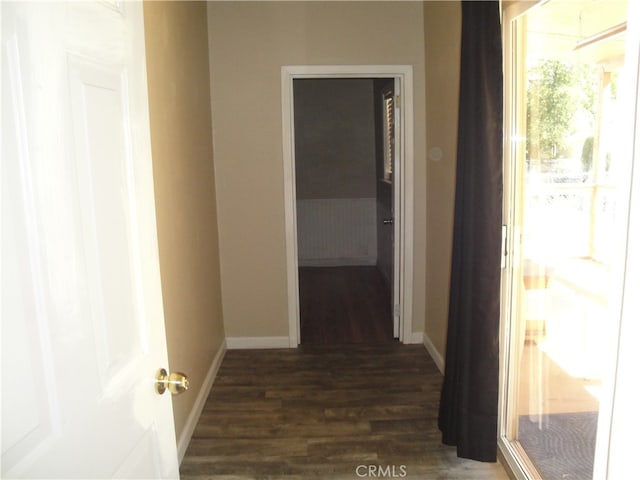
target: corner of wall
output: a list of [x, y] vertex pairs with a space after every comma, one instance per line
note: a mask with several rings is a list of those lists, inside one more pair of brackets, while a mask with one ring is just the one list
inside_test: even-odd
[[461, 32], [461, 1], [449, 2], [430, 1], [423, 4], [424, 11], [425, 75], [426, 121], [426, 148], [431, 154], [427, 160], [427, 220], [426, 277], [425, 292], [426, 312], [424, 322], [425, 346], [438, 354], [430, 352], [438, 364], [445, 350], [448, 318], [448, 307], [455, 197], [455, 180], [456, 176], [459, 81], [460, 72], [459, 67]]
[[191, 391], [172, 402], [176, 434], [180, 441], [179, 448], [185, 449], [194, 428], [201, 405], [197, 403], [206, 397], [218, 364], [226, 348], [221, 293], [220, 263], [210, 102], [210, 76], [208, 68], [208, 33], [205, 13], [206, 5], [202, 2], [148, 2], [144, 3], [145, 45], [155, 200], [164, 314], [169, 366], [190, 374], [192, 389], [201, 384], [203, 389], [195, 395]]
[[423, 343], [427, 351], [433, 360], [440, 372], [444, 375], [445, 367], [445, 362], [443, 357], [441, 353], [437, 349], [434, 345], [428, 334], [425, 332], [423, 335]]

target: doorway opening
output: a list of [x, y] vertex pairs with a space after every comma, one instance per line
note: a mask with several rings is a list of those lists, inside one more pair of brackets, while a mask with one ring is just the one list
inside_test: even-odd
[[393, 178], [395, 158], [394, 114], [395, 110], [394, 79], [348, 78], [313, 79], [294, 79], [294, 126], [300, 325], [301, 344], [387, 343], [394, 339], [393, 298], [393, 239]]
[[412, 221], [412, 69], [408, 66], [340, 67], [282, 67], [282, 75], [286, 232], [290, 347], [297, 347], [301, 343], [357, 343], [390, 341], [394, 338], [409, 344], [411, 333]]

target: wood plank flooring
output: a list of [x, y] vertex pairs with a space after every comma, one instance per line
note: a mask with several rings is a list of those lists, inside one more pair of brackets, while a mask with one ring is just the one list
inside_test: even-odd
[[442, 445], [437, 425], [439, 394], [442, 377], [422, 345], [393, 345], [306, 346], [295, 349], [261, 350], [230, 350], [225, 356], [181, 466], [181, 479], [224, 479], [349, 479], [368, 478], [370, 467], [383, 478], [486, 480], [490, 479], [507, 480], [507, 476], [500, 464], [487, 464], [457, 458], [455, 448]]
[[375, 266], [348, 266], [344, 267], [300, 267], [299, 272], [301, 343], [305, 345], [368, 343], [388, 343], [393, 341], [393, 321], [391, 309], [391, 289], [386, 283], [383, 276]]

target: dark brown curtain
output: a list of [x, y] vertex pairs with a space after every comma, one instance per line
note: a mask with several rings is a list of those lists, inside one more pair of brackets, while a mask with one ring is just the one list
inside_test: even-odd
[[497, 449], [498, 359], [499, 348], [500, 278], [502, 204], [502, 119], [503, 97], [502, 56], [499, 5], [498, 1], [462, 1], [461, 71], [454, 231], [445, 376], [441, 394], [439, 425], [445, 444], [457, 446], [458, 456], [483, 461], [496, 461]]

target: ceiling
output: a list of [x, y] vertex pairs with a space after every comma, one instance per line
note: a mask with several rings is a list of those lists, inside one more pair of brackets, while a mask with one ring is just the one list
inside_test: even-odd
[[628, 0], [552, 0], [541, 4], [531, 10], [520, 20], [525, 24], [527, 31], [527, 53], [530, 60], [543, 57], [613, 65], [621, 63], [624, 54], [625, 38], [623, 34], [575, 50], [577, 43], [622, 23], [627, 21]]

